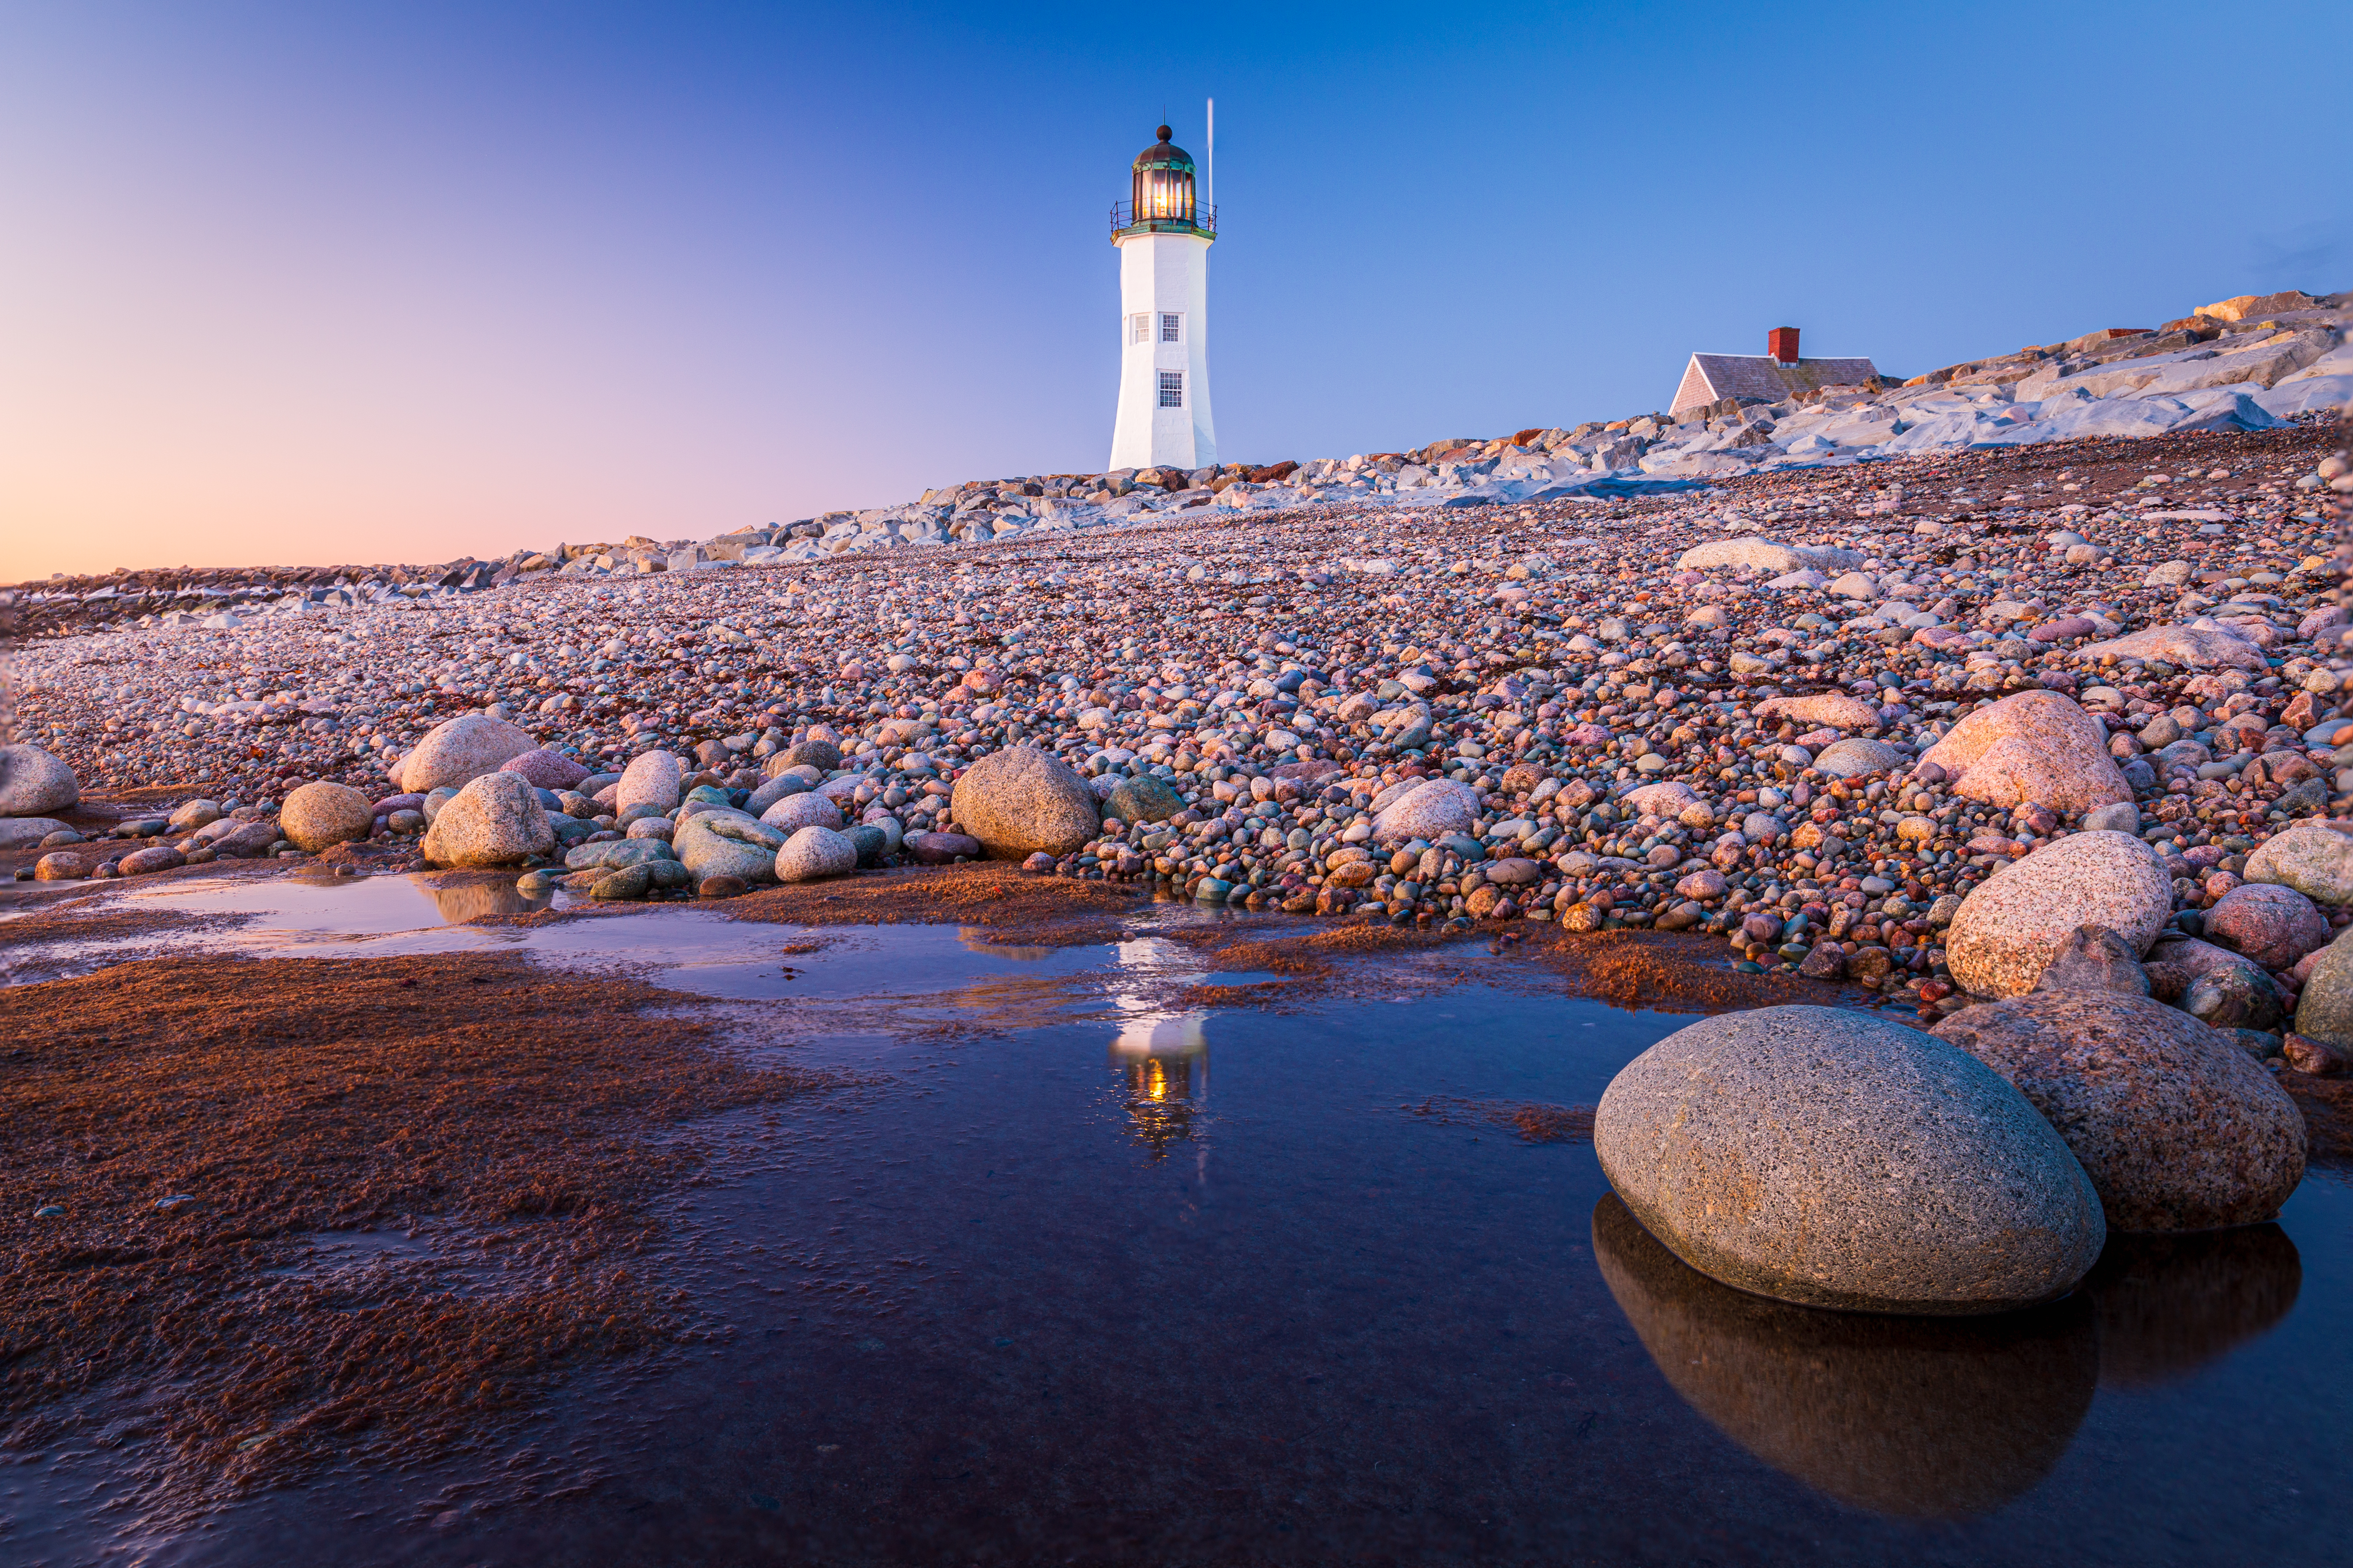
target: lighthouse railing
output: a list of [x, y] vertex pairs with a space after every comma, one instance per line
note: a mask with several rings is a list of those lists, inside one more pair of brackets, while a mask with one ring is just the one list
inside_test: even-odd
[[1171, 229], [1189, 228], [1214, 235], [1217, 228], [1217, 207], [1197, 205], [1189, 216], [1137, 216], [1135, 204], [1131, 200], [1113, 204], [1110, 216], [1111, 228], [1115, 233], [1127, 229], [1150, 225], [1163, 225]]

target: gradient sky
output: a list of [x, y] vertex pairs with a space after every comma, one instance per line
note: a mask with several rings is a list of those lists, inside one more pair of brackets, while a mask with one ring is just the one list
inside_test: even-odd
[[2147, 325], [2236, 292], [2353, 288], [2353, 209], [2342, 65], [2353, 57], [2353, 5], [2068, 3], [1916, 5], [1086, 6], [127, 3], [6, 0], [0, 29], [0, 582], [117, 566], [423, 562], [631, 534], [696, 538], [978, 477], [1099, 469], [1108, 452], [1118, 353], [1117, 272], [1103, 216], [1163, 115], [1198, 157], [1205, 95], [1219, 106], [1210, 351], [1221, 456], [1252, 462], [1376, 450], [1660, 407], [1694, 349], [1759, 353], [1768, 326], [1799, 324], [1810, 354], [1867, 353], [1894, 374], [2110, 325]]

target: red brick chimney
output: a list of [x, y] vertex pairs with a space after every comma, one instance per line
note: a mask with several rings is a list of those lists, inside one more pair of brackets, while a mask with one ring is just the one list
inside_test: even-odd
[[1778, 363], [1784, 365], [1796, 364], [1799, 360], [1799, 330], [1794, 327], [1780, 327], [1768, 331], [1768, 353]]

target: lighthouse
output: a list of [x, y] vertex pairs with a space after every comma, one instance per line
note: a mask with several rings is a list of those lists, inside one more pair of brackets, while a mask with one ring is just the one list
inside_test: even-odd
[[1112, 239], [1120, 255], [1122, 362], [1110, 469], [1165, 467], [1191, 470], [1216, 463], [1217, 450], [1207, 368], [1207, 261], [1215, 236], [1215, 211], [1206, 179], [1197, 202], [1195, 162], [1171, 142], [1171, 128], [1161, 125], [1155, 142], [1134, 161], [1131, 197], [1112, 208]]

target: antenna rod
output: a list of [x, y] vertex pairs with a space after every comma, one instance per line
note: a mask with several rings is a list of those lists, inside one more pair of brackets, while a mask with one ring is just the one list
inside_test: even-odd
[[1208, 208], [1214, 219], [1214, 98], [1208, 99], [1207, 122], [1207, 153], [1204, 171], [1203, 192], [1203, 205]]

